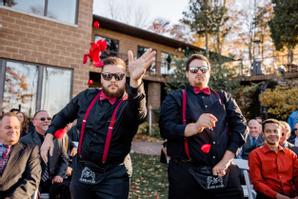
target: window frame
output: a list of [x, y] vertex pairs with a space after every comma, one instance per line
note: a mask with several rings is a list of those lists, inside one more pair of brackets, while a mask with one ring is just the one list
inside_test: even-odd
[[[174, 55], [175, 54], [171, 53], [165, 51], [161, 51], [160, 57], [161, 59], [160, 73], [163, 75], [169, 75], [174, 74], [169, 72], [171, 69], [171, 65], [173, 61]], [[172, 58], [171, 57], [172, 60], [170, 64], [170, 68], [167, 67], [167, 69], [166, 73], [162, 73], [163, 64], [164, 64], [162, 57], [162, 54], [166, 54], [171, 56]]]
[[48, 8], [48, 1], [51, 1], [49, 0], [44, 0], [43, 15], [34, 14], [34, 13], [16, 9], [15, 8], [0, 4], [0, 8], [3, 8], [8, 9], [12, 11], [20, 13], [25, 14], [39, 18], [40, 18], [44, 19], [61, 23], [67, 25], [73, 25], [77, 26], [78, 25], [79, 7], [80, 0], [75, 0], [76, 6], [75, 11], [74, 9], [75, 14], [74, 17], [75, 17], [73, 22], [64, 21], [59, 19], [55, 19], [47, 16]]
[[72, 68], [64, 67], [60, 67], [49, 65], [47, 65], [23, 61], [0, 58], [0, 72], [1, 70], [0, 79], [0, 94], [1, 92], [0, 99], [0, 111], [3, 111], [2, 107], [3, 103], [4, 94], [5, 80], [6, 76], [5, 69], [6, 71], [7, 62], [12, 62], [26, 64], [31, 65], [35, 65], [37, 68], [38, 72], [37, 85], [36, 98], [36, 102], [35, 106], [36, 108], [35, 112], [36, 111], [41, 109], [42, 92], [43, 82], [43, 76], [44, 72], [48, 67], [50, 68], [54, 68], [64, 70], [68, 70], [71, 72], [70, 79], [71, 82], [69, 97], [71, 100], [73, 92], [74, 69]]
[[[118, 48], [116, 54], [116, 56], [120, 57], [118, 56], [121, 54], [120, 51], [120, 40], [119, 39], [115, 39], [110, 37], [98, 34], [95, 34], [94, 37], [93, 41], [95, 42], [96, 41], [96, 37], [100, 37], [104, 39], [108, 39], [117, 41], [118, 43]], [[111, 56], [110, 54], [109, 56]], [[112, 56], [114, 56], [113, 54]]]

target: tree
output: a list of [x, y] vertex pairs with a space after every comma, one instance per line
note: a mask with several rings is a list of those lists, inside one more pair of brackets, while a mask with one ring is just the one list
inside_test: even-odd
[[274, 16], [270, 21], [269, 23], [271, 34], [276, 50], [281, 50], [285, 47], [287, 48], [288, 52], [289, 58], [288, 62], [291, 63], [293, 60], [293, 50], [297, 44], [298, 42], [298, 27], [297, 23], [298, 19], [298, 1], [296, 0], [286, 0], [288, 1], [280, 0], [271, 0], [274, 5], [273, 9], [274, 11]]
[[184, 17], [182, 20], [182, 22], [190, 26], [191, 30], [195, 32], [196, 34], [200, 35], [204, 35], [205, 39], [205, 48], [207, 57], [209, 57], [209, 35], [216, 35], [216, 48], [215, 52], [220, 53], [221, 51], [221, 34], [226, 34], [227, 29], [222, 31], [221, 27], [227, 22], [228, 18], [226, 14], [227, 10], [225, 6], [225, 0], [224, 0], [222, 4], [215, 0], [189, 0], [189, 7], [187, 12], [183, 12]]
[[267, 113], [268, 111], [270, 117], [273, 117], [279, 119], [286, 120], [291, 112], [298, 109], [298, 105], [297, 101], [298, 95], [298, 88], [296, 87], [283, 87], [279, 86], [274, 89], [267, 89], [261, 94], [259, 98], [262, 106], [268, 107], [267, 108]]
[[[137, 27], [144, 28], [148, 23], [148, 14], [149, 16], [148, 10], [144, 4], [140, 4], [140, 2], [136, 0], [106, 0], [106, 1], [102, 3], [105, 4], [106, 9], [102, 12], [105, 12], [104, 15], [115, 20], [117, 20]], [[96, 5], [97, 1], [95, 1], [95, 6], [104, 6], [102, 5]]]
[[188, 43], [194, 42], [193, 41], [193, 39], [192, 34], [189, 28], [189, 27], [184, 24], [179, 23], [175, 24], [171, 24], [169, 20], [162, 18], [155, 18], [152, 23], [147, 29], [158, 34], [172, 38], [178, 40]]

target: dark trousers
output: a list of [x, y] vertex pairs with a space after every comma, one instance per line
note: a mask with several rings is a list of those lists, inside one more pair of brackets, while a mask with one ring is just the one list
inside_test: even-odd
[[99, 167], [95, 165], [86, 164], [86, 162], [81, 162], [76, 159], [74, 165], [74, 171], [70, 186], [71, 195], [72, 199], [80, 199], [84, 198], [89, 199], [127, 199], [129, 190], [129, 180], [127, 172], [125, 167], [123, 164], [119, 165], [108, 165], [104, 167]]
[[169, 199], [244, 199], [243, 192], [240, 181], [240, 169], [234, 165], [231, 166], [228, 178], [228, 183], [226, 188], [219, 190], [207, 191], [203, 189], [189, 172], [191, 166], [187, 163], [182, 162], [170, 161], [168, 168], [169, 188]]

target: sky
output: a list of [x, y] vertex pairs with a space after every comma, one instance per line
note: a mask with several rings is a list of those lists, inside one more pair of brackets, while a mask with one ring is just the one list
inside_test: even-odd
[[108, 5], [111, 1], [115, 4], [120, 5], [127, 1], [134, 3], [138, 6], [144, 7], [144, 9], [146, 12], [146, 16], [148, 16], [148, 20], [147, 21], [148, 23], [152, 22], [154, 18], [160, 17], [164, 18], [168, 20], [172, 23], [177, 23], [179, 19], [183, 18], [182, 12], [186, 10], [187, 9], [187, 5], [189, 0], [111, 0], [94, 0], [93, 9], [93, 13], [101, 16], [108, 17], [109, 17]]

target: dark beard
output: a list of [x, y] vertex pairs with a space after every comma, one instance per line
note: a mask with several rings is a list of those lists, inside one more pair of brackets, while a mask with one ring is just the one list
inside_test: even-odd
[[125, 89], [119, 89], [116, 93], [112, 93], [108, 91], [105, 87], [102, 87], [103, 91], [105, 94], [106, 95], [109, 97], [113, 98], [114, 97], [118, 98], [122, 96], [124, 93]]

